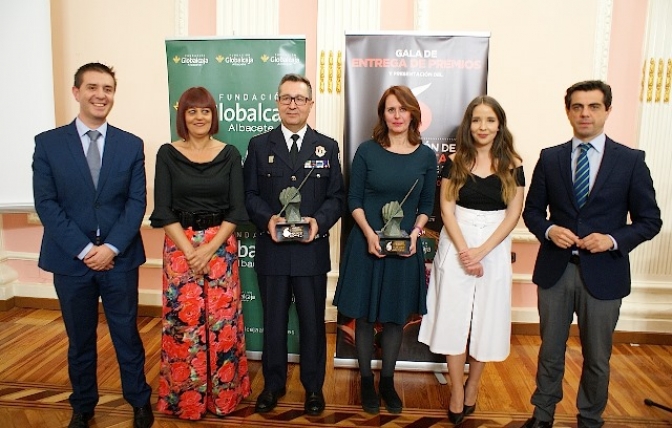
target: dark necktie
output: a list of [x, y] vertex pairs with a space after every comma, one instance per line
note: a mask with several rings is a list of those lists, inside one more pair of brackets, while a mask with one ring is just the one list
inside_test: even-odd
[[292, 162], [293, 166], [294, 164], [295, 166], [298, 155], [298, 146], [297, 142], [300, 137], [298, 134], [292, 134], [291, 138], [293, 142], [290, 151], [290, 158]]
[[90, 140], [90, 144], [86, 155], [87, 161], [93, 181], [94, 187], [98, 188], [97, 187], [101, 166], [101, 161], [100, 152], [98, 147], [97, 140], [101, 134], [99, 131], [91, 130], [86, 133], [88, 134]]
[[574, 192], [577, 203], [580, 208], [585, 204], [589, 193], [589, 188], [590, 168], [588, 158], [588, 152], [592, 146], [590, 143], [583, 143], [578, 146], [581, 151], [578, 156], [574, 180]]

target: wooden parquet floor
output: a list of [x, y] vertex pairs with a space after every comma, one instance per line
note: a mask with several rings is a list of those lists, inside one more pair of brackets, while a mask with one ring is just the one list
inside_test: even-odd
[[[402, 414], [394, 415], [384, 411], [375, 416], [364, 413], [359, 405], [358, 373], [353, 369], [334, 368], [329, 361], [324, 391], [328, 407], [320, 417], [309, 417], [303, 414], [303, 393], [299, 379], [299, 365], [290, 364], [288, 391], [274, 411], [264, 415], [254, 413], [254, 403], [263, 386], [260, 363], [253, 360], [250, 364], [253, 393], [235, 412], [223, 418], [210, 415], [198, 422], [187, 422], [156, 413], [155, 428], [222, 427], [366, 427], [408, 428], [452, 427], [445, 414], [449, 397], [449, 385], [440, 385], [433, 373], [415, 372], [396, 372], [395, 381], [405, 406]], [[14, 308], [0, 313], [0, 428], [54, 428], [67, 426], [71, 412], [68, 400], [70, 392], [66, 361], [67, 337], [58, 311], [39, 309]], [[672, 346], [624, 344], [617, 344], [614, 349], [609, 403], [605, 412], [606, 426], [615, 428], [638, 427], [672, 427], [672, 413], [643, 404], [644, 398], [672, 407]], [[513, 336], [511, 356], [504, 362], [487, 365], [475, 413], [462, 423], [461, 428], [490, 427], [518, 427], [531, 413], [529, 398], [534, 388], [534, 377], [539, 341], [537, 336]], [[98, 371], [101, 399], [91, 424], [92, 428], [131, 427], [132, 410], [122, 397], [116, 360], [105, 321], [102, 315], [99, 325], [99, 354]], [[574, 402], [582, 363], [580, 347], [577, 339], [571, 338], [568, 344], [567, 367], [564, 384], [564, 398], [557, 407], [555, 428], [576, 427]], [[160, 356], [160, 318], [143, 317], [138, 320], [147, 355], [146, 371], [149, 383], [155, 390], [158, 384], [158, 364]], [[330, 356], [335, 350], [335, 335], [330, 334], [328, 342]]]

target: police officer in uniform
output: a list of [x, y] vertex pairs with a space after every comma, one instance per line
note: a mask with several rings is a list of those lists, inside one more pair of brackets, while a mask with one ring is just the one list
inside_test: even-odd
[[[311, 82], [298, 74], [289, 74], [282, 77], [278, 90], [278, 109], [282, 125], [266, 133], [253, 137], [250, 141], [244, 167], [246, 206], [250, 218], [257, 229], [255, 266], [264, 314], [264, 339], [262, 365], [265, 385], [256, 402], [256, 412], [270, 412], [286, 391], [287, 365], [287, 331], [289, 306], [294, 296], [299, 322], [301, 367], [300, 378], [306, 392], [304, 409], [308, 415], [320, 415], [325, 406], [322, 390], [325, 375], [326, 355], [326, 336], [324, 319], [327, 283], [327, 273], [331, 267], [328, 236], [329, 231], [345, 210], [345, 193], [339, 158], [337, 141], [316, 132], [306, 124], [313, 103]], [[302, 182], [300, 209], [301, 216], [309, 223], [309, 233], [301, 241], [279, 242], [275, 233], [276, 223], [284, 221], [279, 194], [288, 187], [298, 188]]]

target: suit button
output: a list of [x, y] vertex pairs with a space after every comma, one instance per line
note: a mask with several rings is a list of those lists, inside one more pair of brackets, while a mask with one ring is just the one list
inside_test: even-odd
[[291, 181], [296, 181], [297, 179], [297, 177], [293, 175], [292, 177], [291, 175]]
[[269, 173], [267, 173], [267, 177], [269, 177], [270, 179], [271, 175], [270, 173]]

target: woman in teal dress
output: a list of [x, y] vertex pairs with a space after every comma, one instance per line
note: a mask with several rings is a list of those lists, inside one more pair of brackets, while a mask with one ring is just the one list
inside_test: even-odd
[[[388, 411], [398, 414], [402, 409], [402, 402], [394, 388], [393, 375], [402, 340], [403, 326], [411, 314], [426, 314], [426, 290], [424, 260], [419, 238], [432, 212], [436, 187], [437, 169], [436, 155], [433, 150], [422, 144], [420, 135], [421, 113], [418, 101], [408, 87], [394, 85], [384, 92], [378, 104], [378, 123], [373, 130], [373, 139], [358, 146], [352, 165], [348, 200], [349, 208], [356, 223], [349, 236], [341, 265], [334, 301], [340, 313], [355, 320], [355, 338], [361, 381], [361, 399], [363, 410], [375, 414], [379, 412], [380, 400], [376, 391], [371, 367], [374, 345], [374, 323], [379, 322], [383, 327], [381, 338], [382, 362], [379, 385], [379, 391]], [[401, 202], [412, 187], [413, 188], [402, 206], [403, 213], [400, 228], [410, 235], [410, 253], [404, 256], [382, 255], [377, 232], [384, 226], [382, 207], [392, 201]]]

